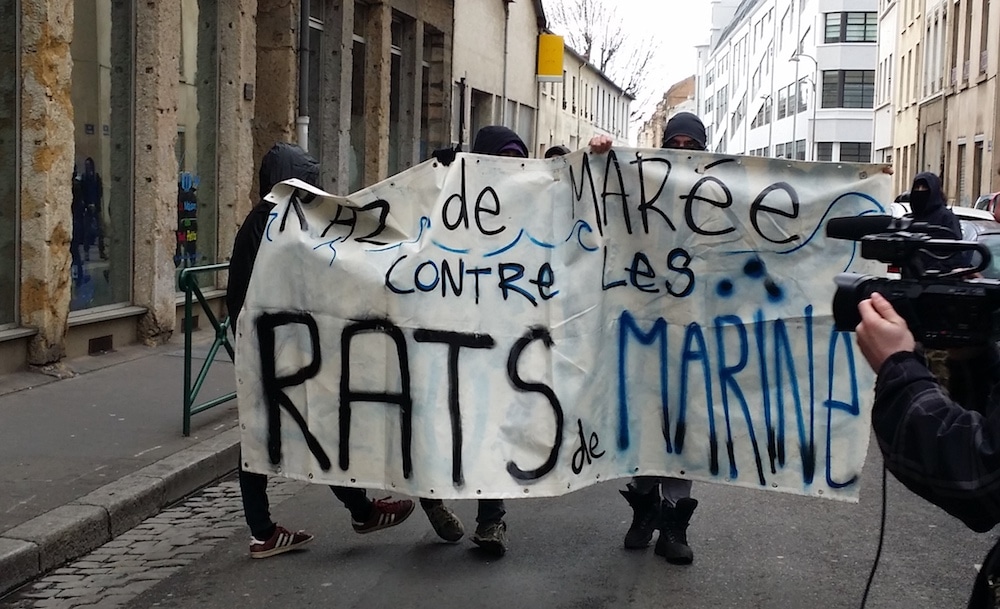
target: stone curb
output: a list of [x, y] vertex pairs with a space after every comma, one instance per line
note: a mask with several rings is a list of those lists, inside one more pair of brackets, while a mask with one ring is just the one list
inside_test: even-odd
[[0, 596], [65, 563], [97, 548], [178, 500], [235, 470], [238, 466], [240, 437], [238, 426], [224, 432], [123, 477], [69, 503], [0, 533]]

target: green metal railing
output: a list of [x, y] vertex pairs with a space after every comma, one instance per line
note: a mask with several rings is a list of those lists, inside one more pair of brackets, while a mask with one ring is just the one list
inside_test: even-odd
[[[185, 268], [178, 274], [178, 287], [185, 295], [184, 330], [184, 387], [183, 436], [189, 436], [191, 416], [232, 400], [237, 396], [235, 391], [200, 404], [194, 404], [197, 396], [218, 353], [220, 347], [225, 347], [231, 359], [235, 360], [233, 347], [228, 335], [230, 320], [228, 316], [220, 321], [209, 306], [198, 284], [197, 275], [229, 269], [229, 263], [221, 263], [206, 266]], [[193, 298], [196, 298], [203, 312], [210, 322], [215, 331], [215, 338], [196, 378], [192, 384], [193, 361], [192, 348], [193, 314]]]

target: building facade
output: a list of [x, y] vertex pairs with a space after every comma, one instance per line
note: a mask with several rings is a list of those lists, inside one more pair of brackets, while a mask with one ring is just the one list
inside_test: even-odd
[[[931, 171], [941, 176], [949, 204], [971, 206], [980, 195], [1000, 191], [1000, 156], [994, 153], [994, 143], [1000, 128], [1000, 102], [996, 77], [1000, 60], [1000, 2], [986, 0], [882, 0], [884, 16], [895, 11], [897, 23], [894, 36], [886, 35], [880, 39], [880, 47], [896, 47], [895, 60], [889, 77], [896, 118], [893, 134], [895, 184], [898, 191], [908, 190], [913, 176], [920, 171]], [[880, 48], [880, 57], [887, 54]]]
[[478, 0], [454, 3], [455, 35], [453, 70], [452, 142], [467, 151], [471, 149], [476, 132], [483, 126], [501, 124], [513, 129], [532, 150], [534, 145], [538, 103], [538, 88], [535, 75], [538, 36], [544, 31], [545, 19], [540, 0], [524, 2]]
[[628, 145], [628, 126], [633, 98], [590, 62], [567, 45], [564, 49], [562, 82], [540, 82], [539, 95], [539, 127], [536, 139], [535, 156], [542, 157], [548, 148], [555, 145], [565, 145], [573, 151], [585, 146], [594, 135], [608, 135], [619, 145]]
[[878, 44], [874, 112], [873, 143], [873, 161], [893, 165], [894, 155], [893, 135], [896, 120], [894, 99], [895, 89], [893, 82], [895, 72], [896, 40], [899, 33], [897, 0], [879, 0]]
[[685, 79], [672, 85], [657, 104], [652, 114], [641, 127], [637, 136], [637, 146], [647, 148], [662, 148], [664, 130], [667, 122], [672, 116], [680, 112], [688, 112], [697, 113], [697, 105], [695, 101], [695, 75]]
[[871, 161], [878, 20], [876, 0], [742, 0], [727, 24], [712, 24], [719, 33], [717, 42], [698, 48], [697, 97], [699, 111], [709, 131], [709, 147], [714, 151], [822, 161]]
[[[939, 10], [946, 23], [944, 84], [943, 88], [944, 140], [943, 179], [949, 201], [957, 205], [972, 205], [979, 195], [1000, 190], [1000, 155], [996, 154], [996, 139], [1000, 129], [997, 76], [1000, 65], [1000, 3], [987, 0], [961, 0], [945, 3]], [[933, 138], [927, 135], [926, 159], [934, 159]]]
[[893, 132], [894, 167], [897, 171], [894, 175], [896, 193], [906, 190], [919, 165], [917, 156], [919, 103], [923, 96], [921, 85], [923, 71], [926, 66], [922, 52], [924, 11], [918, 10], [917, 3], [910, 0], [899, 0], [897, 11], [896, 34], [894, 44], [898, 74], [894, 84], [893, 101], [895, 118]]
[[[540, 3], [436, 0], [295, 0], [185, 0], [135, 3], [128, 0], [0, 0], [0, 243], [0, 373], [140, 342], [161, 344], [179, 329], [177, 275], [182, 268], [226, 261], [238, 226], [257, 199], [257, 164], [274, 141], [297, 141], [321, 161], [323, 188], [344, 195], [419, 163], [434, 149], [468, 139], [478, 125], [499, 122], [513, 126], [534, 147], [538, 90], [534, 75], [537, 35], [545, 26]], [[218, 304], [225, 291], [225, 274], [204, 275], [201, 284], [210, 300]]]

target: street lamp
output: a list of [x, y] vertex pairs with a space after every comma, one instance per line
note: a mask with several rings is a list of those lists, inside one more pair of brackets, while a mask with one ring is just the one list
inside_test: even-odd
[[[791, 56], [789, 60], [796, 63], [795, 74], [796, 89], [798, 89], [799, 75], [799, 63], [801, 58], [805, 58], [811, 60], [814, 65], [814, 71], [812, 81], [812, 99], [810, 100], [812, 105], [812, 114], [808, 147], [807, 160], [815, 161], [815, 134], [816, 110], [818, 102], [817, 87], [819, 67], [816, 58], [806, 53], [796, 52]], [[797, 118], [798, 112], [796, 106], [796, 111], [793, 117], [793, 146], [796, 140]], [[798, 91], [796, 91], [796, 98], [799, 99]]]

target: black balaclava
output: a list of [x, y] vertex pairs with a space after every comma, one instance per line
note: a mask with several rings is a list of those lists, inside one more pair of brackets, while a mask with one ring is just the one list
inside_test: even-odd
[[[945, 205], [941, 191], [941, 183], [937, 175], [929, 172], [922, 172], [915, 175], [910, 191], [910, 204], [913, 217], [917, 220], [923, 221]], [[922, 183], [928, 190], [916, 190], [917, 185]]]
[[666, 148], [670, 139], [677, 135], [683, 135], [691, 138], [699, 144], [701, 150], [705, 150], [706, 146], [707, 136], [705, 126], [698, 116], [689, 112], [680, 112], [669, 119], [665, 127], [663, 137], [663, 147]]
[[526, 146], [518, 135], [512, 130], [503, 126], [494, 125], [481, 128], [476, 135], [472, 151], [474, 153], [492, 155], [497, 155], [506, 150], [516, 150], [522, 158], [528, 158], [528, 151]]

